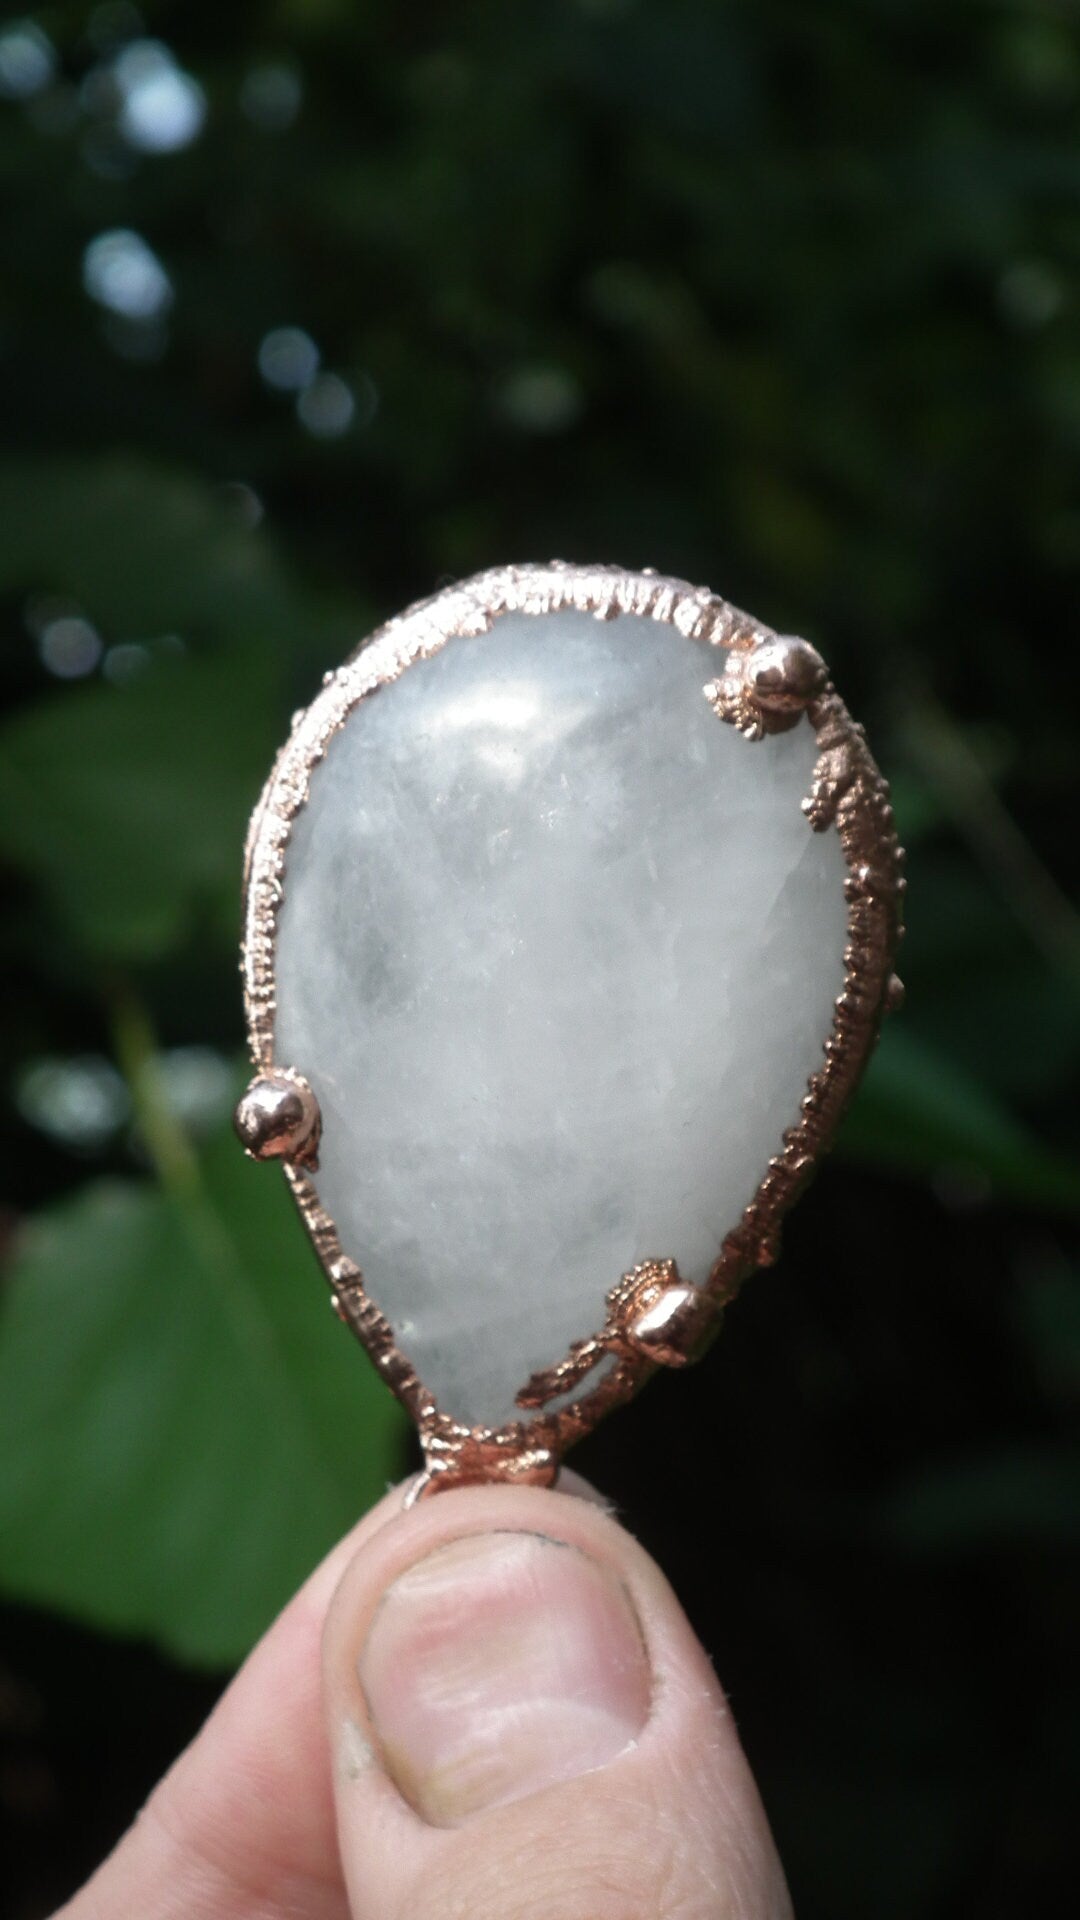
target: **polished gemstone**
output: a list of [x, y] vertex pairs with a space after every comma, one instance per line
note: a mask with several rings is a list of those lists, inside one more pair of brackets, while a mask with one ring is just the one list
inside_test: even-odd
[[817, 751], [809, 722], [753, 743], [718, 718], [702, 692], [722, 661], [699, 642], [650, 617], [506, 613], [483, 635], [455, 638], [361, 701], [330, 741], [288, 845], [276, 961], [275, 1058], [308, 1078], [323, 1110], [317, 1193], [404, 1351], [444, 1412], [472, 1425], [520, 1419], [515, 1397], [527, 1378], [604, 1324], [604, 1294], [623, 1273], [647, 1258], [674, 1258], [685, 1281], [702, 1282], [755, 1191], [819, 1064], [845, 968], [844, 860], [836, 831], [812, 832], [801, 810]]

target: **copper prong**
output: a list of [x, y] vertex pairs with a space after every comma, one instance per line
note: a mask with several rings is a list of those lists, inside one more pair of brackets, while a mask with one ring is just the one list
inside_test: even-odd
[[746, 646], [730, 648], [723, 674], [704, 688], [705, 695], [720, 716], [752, 739], [790, 729], [827, 686], [827, 670], [823, 659], [810, 644], [798, 636], [773, 635]]
[[317, 1169], [322, 1117], [317, 1100], [307, 1081], [290, 1069], [274, 1069], [253, 1078], [234, 1111], [234, 1129], [248, 1155], [256, 1160], [279, 1159], [313, 1170]]
[[767, 713], [795, 716], [807, 707], [827, 683], [827, 670], [820, 654], [806, 641], [799, 636], [779, 635], [754, 647], [746, 665], [750, 698]]
[[713, 1304], [700, 1288], [679, 1282], [665, 1288], [627, 1319], [623, 1335], [630, 1345], [658, 1365], [681, 1367], [700, 1357], [717, 1329], [718, 1319]]

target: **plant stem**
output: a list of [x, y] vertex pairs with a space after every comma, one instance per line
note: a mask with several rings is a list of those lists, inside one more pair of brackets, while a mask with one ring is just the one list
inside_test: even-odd
[[117, 1060], [130, 1092], [136, 1124], [155, 1171], [165, 1190], [178, 1198], [190, 1199], [199, 1193], [202, 1184], [197, 1159], [189, 1137], [169, 1105], [164, 1088], [155, 1033], [144, 1003], [126, 979], [111, 980], [108, 995]]

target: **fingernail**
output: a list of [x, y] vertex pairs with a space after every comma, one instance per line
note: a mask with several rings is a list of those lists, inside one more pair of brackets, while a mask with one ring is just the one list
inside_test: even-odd
[[498, 1532], [467, 1537], [440, 1548], [397, 1579], [380, 1604], [359, 1660], [359, 1672], [383, 1765], [405, 1797], [430, 1824], [446, 1828], [550, 1785], [603, 1767], [634, 1743], [649, 1712], [650, 1679], [643, 1638], [626, 1590], [609, 1569], [572, 1547], [532, 1533]]

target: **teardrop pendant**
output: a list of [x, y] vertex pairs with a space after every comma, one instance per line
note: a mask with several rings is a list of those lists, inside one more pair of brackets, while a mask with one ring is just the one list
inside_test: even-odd
[[280, 1157], [338, 1306], [419, 1426], [430, 1486], [501, 1476], [551, 1481], [563, 1451], [660, 1365], [679, 1365], [704, 1349], [742, 1278], [775, 1257], [780, 1219], [827, 1145], [899, 986], [891, 972], [904, 882], [886, 786], [813, 647], [775, 634], [709, 592], [655, 574], [553, 565], [499, 569], [443, 591], [389, 623], [340, 668], [296, 720], [251, 822], [243, 970], [255, 1078], [236, 1111], [240, 1140], [256, 1158]]

